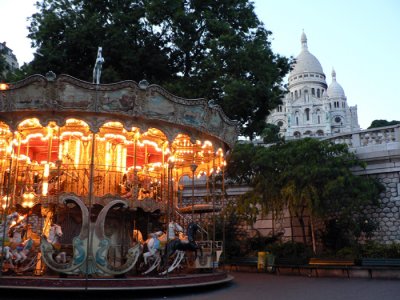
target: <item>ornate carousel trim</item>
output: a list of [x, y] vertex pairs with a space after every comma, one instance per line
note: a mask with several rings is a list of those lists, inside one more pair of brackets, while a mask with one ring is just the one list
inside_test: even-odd
[[[92, 131], [97, 132], [102, 125], [110, 120], [119, 121], [127, 128], [134, 126], [143, 129], [154, 127], [159, 128], [163, 131], [170, 126], [184, 128], [194, 136], [202, 137], [206, 136], [215, 141], [223, 141], [229, 147], [233, 147], [239, 133], [237, 122], [230, 120], [218, 105], [214, 105], [203, 98], [197, 99], [185, 99], [172, 94], [160, 86], [154, 84], [148, 85], [128, 80], [110, 84], [95, 84], [83, 81], [68, 75], [62, 74], [56, 77], [54, 73], [49, 73], [46, 77], [41, 75], [33, 75], [21, 81], [7, 85], [8, 89], [2, 91], [0, 107], [0, 119], [7, 123], [15, 131], [19, 123], [29, 116], [39, 118], [42, 124], [47, 122], [54, 121], [58, 124], [65, 124], [65, 119], [73, 117], [79, 117], [89, 124]], [[170, 142], [179, 131], [173, 131], [167, 135]]]

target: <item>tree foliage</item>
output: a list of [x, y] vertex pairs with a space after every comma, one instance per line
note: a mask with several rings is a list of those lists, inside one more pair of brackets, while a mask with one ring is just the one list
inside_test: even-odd
[[282, 142], [284, 138], [279, 135], [280, 131], [280, 127], [276, 125], [269, 123], [267, 123], [264, 129], [261, 133], [261, 137], [263, 138], [263, 142], [267, 144], [276, 143]]
[[[260, 212], [279, 214], [283, 209], [288, 208], [292, 215], [298, 219], [303, 228], [303, 236], [306, 237], [304, 219], [306, 215], [317, 218], [333, 217], [344, 220], [348, 223], [352, 221], [356, 222], [356, 216], [362, 214], [361, 207], [370, 204], [377, 204], [382, 186], [372, 178], [353, 175], [351, 169], [356, 166], [365, 166], [350, 152], [345, 144], [334, 144], [327, 141], [319, 141], [315, 139], [307, 138], [278, 144], [267, 148], [259, 146], [239, 145], [234, 149], [228, 163], [227, 175], [237, 173], [235, 178], [247, 177], [252, 190], [245, 194], [240, 201], [238, 211], [244, 213], [250, 221], [255, 221]], [[239, 164], [242, 168], [238, 168], [237, 158], [241, 158]], [[231, 167], [231, 159], [234, 159]]]
[[389, 121], [381, 119], [376, 119], [378, 120], [373, 120], [371, 124], [368, 128], [369, 129], [373, 128], [377, 128], [381, 127], [390, 126], [398, 124], [400, 124], [400, 121], [395, 120]]
[[45, 73], [50, 70], [58, 74], [65, 73], [91, 82], [92, 71], [98, 46], [102, 46], [105, 59], [102, 76], [102, 82], [107, 83], [122, 80], [132, 80], [139, 81], [143, 79], [162, 85], [172, 92], [180, 96], [190, 98], [205, 97], [220, 105], [230, 118], [239, 121], [242, 126], [242, 134], [252, 138], [263, 131], [267, 114], [280, 103], [284, 90], [282, 84], [284, 77], [289, 70], [289, 60], [272, 52], [269, 39], [271, 34], [258, 19], [254, 12], [254, 5], [248, 0], [120, 0], [116, 1], [82, 0], [42, 0], [37, 3], [39, 12], [32, 16], [29, 29], [33, 47], [38, 49], [28, 73]]

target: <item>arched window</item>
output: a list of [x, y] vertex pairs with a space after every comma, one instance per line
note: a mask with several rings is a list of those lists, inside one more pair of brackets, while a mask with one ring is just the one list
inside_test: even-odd
[[306, 119], [308, 122], [310, 119], [310, 110], [311, 109], [307, 108], [305, 109]]
[[300, 132], [296, 131], [295, 133], [294, 131], [294, 135], [296, 138], [300, 138], [301, 136]]
[[311, 91], [311, 93], [314, 97], [315, 95], [315, 88], [312, 88]]
[[320, 89], [317, 89], [317, 97], [320, 98]]
[[321, 123], [321, 119], [319, 114], [317, 117], [318, 120], [317, 121], [319, 125]]
[[299, 98], [298, 97], [298, 93], [296, 89], [295, 94], [295, 99]]

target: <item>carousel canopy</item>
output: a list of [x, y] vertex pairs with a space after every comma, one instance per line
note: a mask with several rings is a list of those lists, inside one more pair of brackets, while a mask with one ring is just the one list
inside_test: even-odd
[[165, 134], [170, 143], [181, 133], [190, 136], [191, 141], [202, 140], [208, 140], [212, 142], [215, 149], [221, 148], [226, 150], [234, 145], [238, 135], [237, 124], [226, 116], [219, 106], [209, 104], [206, 99], [185, 99], [173, 95], [158, 85], [150, 85], [146, 82], [125, 81], [112, 84], [94, 84], [77, 79], [67, 75], [61, 75], [57, 77], [50, 71], [46, 76], [34, 75], [15, 83], [2, 86], [2, 100], [0, 104], [0, 120], [7, 124], [13, 132], [22, 121], [28, 118], [37, 118], [44, 126], [53, 121], [59, 126], [63, 126], [68, 118], [77, 118], [86, 122], [92, 131], [97, 133], [102, 125], [110, 121], [121, 122], [126, 130], [136, 127], [144, 132], [151, 128], [157, 128]]

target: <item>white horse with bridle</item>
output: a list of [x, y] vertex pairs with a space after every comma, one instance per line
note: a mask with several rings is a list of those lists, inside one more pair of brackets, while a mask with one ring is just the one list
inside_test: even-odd
[[[47, 236], [47, 241], [52, 245], [54, 249], [59, 250], [60, 250], [61, 246], [59, 241], [63, 234], [62, 229], [60, 225], [54, 223], [50, 228], [48, 238]], [[55, 260], [59, 263], [66, 263], [66, 254], [63, 250], [56, 255]]]

